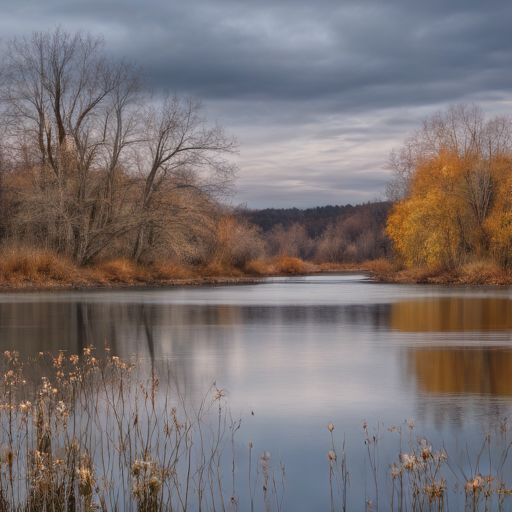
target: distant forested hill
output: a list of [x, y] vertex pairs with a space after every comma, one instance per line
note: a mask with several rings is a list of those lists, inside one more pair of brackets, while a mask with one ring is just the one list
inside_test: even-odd
[[342, 206], [327, 206], [304, 209], [293, 208], [283, 209], [270, 208], [259, 210], [247, 210], [244, 214], [249, 221], [258, 226], [265, 232], [272, 230], [276, 225], [280, 224], [285, 228], [289, 228], [295, 224], [304, 225], [310, 238], [315, 238], [323, 233], [329, 224], [345, 220], [355, 215], [365, 217], [371, 217], [377, 225], [384, 226], [389, 211], [392, 205], [391, 201], [375, 201], [353, 206], [349, 204]]
[[286, 255], [320, 263], [356, 262], [387, 257], [391, 249], [390, 241], [384, 230], [388, 213], [393, 203], [380, 201], [366, 203], [361, 205], [329, 206], [311, 208], [302, 210], [297, 208], [279, 209], [248, 210], [241, 212], [247, 222], [260, 228], [267, 254], [271, 256]]

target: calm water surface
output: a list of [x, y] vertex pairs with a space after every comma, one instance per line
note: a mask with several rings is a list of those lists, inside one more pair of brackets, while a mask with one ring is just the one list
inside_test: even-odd
[[[241, 467], [247, 464], [248, 442], [252, 440], [256, 454], [267, 449], [275, 461], [283, 459], [286, 469], [285, 511], [330, 510], [328, 450], [332, 448], [327, 423], [332, 420], [339, 448], [345, 438], [351, 480], [349, 510], [364, 510], [364, 499], [376, 496], [367, 461], [361, 420], [365, 419], [372, 433], [383, 435], [378, 454], [381, 476], [396, 458], [397, 440], [387, 429], [413, 419], [416, 433], [427, 438], [439, 449], [444, 442], [448, 449], [458, 439], [476, 447], [487, 430], [512, 411], [512, 293], [510, 288], [475, 288], [380, 284], [370, 282], [362, 275], [331, 275], [291, 278], [273, 278], [261, 284], [189, 288], [18, 294], [0, 294], [0, 337], [3, 350], [18, 350], [24, 358], [42, 351], [77, 353], [90, 344], [100, 347], [107, 341], [116, 355], [126, 357], [132, 354], [154, 360], [156, 365], [169, 365], [180, 387], [191, 400], [200, 400], [213, 381], [229, 392], [229, 402], [234, 415], [242, 414], [242, 427], [237, 434], [236, 458]], [[380, 484], [381, 510], [385, 510], [386, 483]]]

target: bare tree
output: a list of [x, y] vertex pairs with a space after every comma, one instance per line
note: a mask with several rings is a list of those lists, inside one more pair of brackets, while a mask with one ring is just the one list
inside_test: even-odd
[[[224, 129], [218, 125], [208, 127], [202, 113], [203, 107], [200, 101], [190, 98], [183, 99], [178, 94], [167, 98], [158, 109], [152, 106], [147, 108], [144, 116], [145, 130], [143, 156], [139, 161], [140, 195], [138, 202], [138, 211], [141, 221], [134, 244], [132, 257], [138, 259], [152, 244], [151, 240], [158, 239], [158, 233], [168, 228], [168, 218], [162, 211], [174, 211], [177, 207], [181, 214], [201, 222], [202, 215], [197, 216], [198, 211], [208, 211], [207, 207], [217, 196], [228, 194], [233, 187], [236, 167], [224, 159], [224, 155], [236, 152], [236, 140], [225, 133]], [[180, 199], [185, 193], [188, 198], [187, 204], [182, 204]], [[160, 222], [166, 220], [166, 227]], [[176, 221], [180, 221], [175, 212]]]
[[161, 100], [152, 96], [147, 79], [139, 68], [125, 61], [113, 61], [105, 55], [103, 38], [80, 32], [70, 34], [59, 26], [53, 31], [33, 33], [32, 37], [10, 40], [3, 58], [5, 75], [0, 88], [0, 98], [3, 111], [1, 122], [6, 134], [2, 139], [6, 150], [17, 162], [15, 169], [28, 175], [22, 187], [16, 186], [17, 179], [11, 179], [13, 210], [12, 232], [19, 236], [72, 255], [78, 262], [87, 263], [107, 249], [124, 244], [133, 257], [139, 259], [152, 248], [171, 241], [173, 225], [179, 232], [175, 238], [181, 241], [188, 236], [192, 241], [197, 227], [206, 228], [205, 213], [213, 207], [219, 194], [227, 192], [233, 184], [236, 168], [223, 157], [236, 151], [236, 141], [219, 126], [210, 127], [202, 116], [202, 106], [200, 101], [172, 96]]

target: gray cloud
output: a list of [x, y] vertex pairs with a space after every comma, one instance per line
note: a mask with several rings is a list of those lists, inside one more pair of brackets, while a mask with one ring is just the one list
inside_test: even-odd
[[0, 2], [3, 15], [0, 24], [4, 39], [61, 24], [69, 30], [82, 29], [105, 35], [107, 52], [135, 60], [150, 72], [157, 90], [174, 90], [203, 97], [209, 114], [237, 134], [241, 143], [239, 193], [236, 200], [247, 202], [250, 207], [271, 206], [307, 206], [370, 200], [382, 193], [387, 176], [382, 169], [389, 151], [426, 115], [453, 102], [478, 101], [491, 113], [510, 111], [512, 44], [508, 25], [512, 15], [512, 3], [498, 0], [487, 2], [468, 0], [417, 2], [406, 1], [340, 0], [244, 0], [191, 0], [187, 3], [174, 0], [84, 2], [57, 0], [41, 2], [19, 0], [16, 4]]

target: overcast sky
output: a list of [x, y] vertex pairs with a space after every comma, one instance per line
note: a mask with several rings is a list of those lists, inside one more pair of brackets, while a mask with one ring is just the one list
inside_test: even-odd
[[301, 208], [331, 204], [354, 204], [383, 197], [388, 175], [384, 168], [390, 149], [400, 146], [407, 132], [418, 127], [422, 118], [452, 103], [477, 102], [490, 114], [512, 112], [512, 3], [508, 0], [431, 0], [420, 2], [408, 0], [231, 0], [88, 0], [0, 0], [0, 32], [3, 40], [60, 25], [69, 31], [81, 29], [105, 36], [107, 53], [136, 60], [151, 74], [156, 87], [202, 97], [209, 119], [222, 123], [240, 142], [238, 192], [233, 203], [246, 203], [251, 208], [295, 206]]

